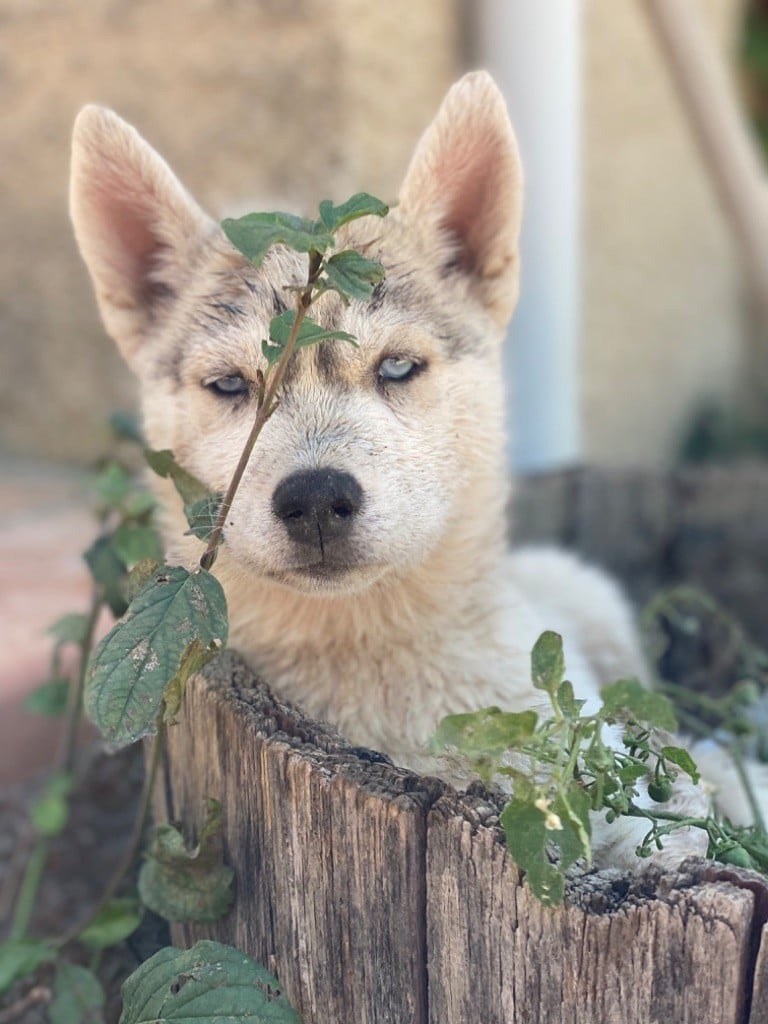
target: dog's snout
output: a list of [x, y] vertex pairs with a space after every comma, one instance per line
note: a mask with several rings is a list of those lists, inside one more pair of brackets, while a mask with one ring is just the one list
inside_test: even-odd
[[362, 505], [363, 493], [359, 483], [349, 474], [329, 467], [292, 473], [278, 485], [273, 495], [272, 504], [274, 513], [283, 523], [291, 539], [304, 544], [319, 544], [342, 539], [351, 532], [355, 515]]

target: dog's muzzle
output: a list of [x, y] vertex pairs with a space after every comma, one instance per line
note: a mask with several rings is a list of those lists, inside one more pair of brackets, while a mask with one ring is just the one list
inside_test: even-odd
[[275, 515], [283, 524], [291, 540], [298, 544], [318, 549], [324, 558], [325, 549], [347, 540], [353, 528], [355, 517], [363, 504], [363, 490], [351, 474], [330, 468], [319, 468], [294, 473], [284, 479], [276, 488], [272, 500], [272, 508]]

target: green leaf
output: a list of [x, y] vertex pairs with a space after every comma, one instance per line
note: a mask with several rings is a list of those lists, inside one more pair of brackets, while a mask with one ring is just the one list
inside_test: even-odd
[[72, 643], [80, 645], [85, 642], [89, 628], [89, 618], [86, 614], [78, 613], [69, 613], [56, 620], [53, 624], [48, 627], [47, 632], [55, 637], [59, 643]]
[[531, 804], [515, 798], [506, 805], [500, 817], [500, 823], [505, 833], [507, 848], [518, 866], [525, 872], [528, 883], [535, 896], [546, 905], [555, 905], [562, 902], [564, 887], [563, 870], [550, 862], [547, 852], [547, 847], [554, 834], [552, 830], [546, 829], [546, 814]]
[[648, 766], [642, 765], [631, 762], [626, 762], [618, 768], [617, 774], [623, 786], [633, 787], [635, 783], [648, 774]]
[[93, 920], [79, 933], [78, 940], [90, 950], [95, 951], [116, 945], [131, 935], [141, 923], [142, 911], [137, 899], [127, 898], [113, 898], [104, 905]]
[[56, 678], [48, 681], [37, 688], [25, 698], [23, 707], [28, 711], [52, 717], [58, 717], [66, 712], [70, 685], [69, 680], [65, 678]]
[[115, 436], [119, 440], [124, 440], [133, 442], [142, 445], [144, 441], [140, 424], [138, 417], [134, 413], [124, 410], [118, 410], [111, 415], [109, 419], [110, 426]]
[[[341, 330], [333, 331], [326, 330], [314, 321], [305, 316], [299, 328], [295, 345], [297, 349], [326, 340], [343, 340], [355, 344], [356, 340], [353, 335]], [[296, 317], [296, 310], [288, 310], [271, 320], [270, 327], [270, 339], [274, 344], [283, 348], [287, 345]]]
[[689, 752], [682, 748], [671, 746], [664, 746], [661, 750], [661, 756], [667, 761], [675, 765], [689, 775], [694, 784], [698, 783], [700, 779], [700, 775], [698, 771], [697, 766]]
[[123, 615], [127, 608], [127, 602], [125, 596], [125, 586], [127, 578], [126, 568], [115, 548], [112, 537], [104, 536], [97, 539], [83, 555], [94, 580], [103, 589], [104, 599], [116, 617]]
[[104, 1017], [105, 995], [101, 984], [93, 972], [81, 966], [63, 962], [58, 965], [53, 990], [53, 999], [49, 1012], [50, 1024], [103, 1024]]
[[280, 984], [274, 976], [241, 952], [231, 947], [205, 940], [185, 951], [171, 946], [162, 949], [139, 967], [122, 986], [123, 1009], [120, 1024], [256, 1024], [301, 1024], [300, 1018], [282, 993]]
[[568, 718], [579, 718], [581, 709], [587, 701], [583, 700], [576, 700], [572, 684], [569, 680], [564, 680], [558, 689], [556, 697], [559, 706], [564, 715]]
[[259, 266], [269, 249], [277, 244], [283, 244], [295, 251], [304, 253], [315, 252], [322, 253], [333, 244], [333, 237], [320, 222], [282, 212], [252, 213], [238, 219], [225, 219], [221, 226], [229, 241], [255, 266]]
[[172, 922], [212, 923], [229, 911], [233, 898], [234, 871], [223, 863], [223, 849], [220, 805], [215, 800], [208, 800], [206, 819], [197, 845], [189, 850], [181, 833], [169, 824], [158, 825], [139, 876], [139, 892], [143, 903], [150, 909]]
[[223, 495], [220, 493], [209, 494], [204, 498], [185, 506], [185, 514], [190, 528], [188, 533], [202, 540], [208, 540], [215, 526]]
[[153, 494], [147, 490], [136, 490], [128, 496], [123, 504], [123, 513], [126, 517], [139, 520], [144, 518], [155, 509], [157, 503]]
[[85, 694], [86, 712], [108, 740], [118, 745], [126, 745], [155, 731], [155, 723], [167, 685], [176, 675], [188, 645], [196, 639], [205, 647], [214, 644], [224, 647], [228, 635], [226, 600], [220, 584], [208, 571], [200, 570], [191, 573], [180, 567], [162, 566], [136, 595], [126, 615], [100, 643], [92, 659]]
[[194, 639], [186, 647], [181, 657], [178, 669], [173, 677], [168, 683], [164, 691], [165, 711], [164, 718], [167, 723], [173, 723], [182, 705], [187, 683], [190, 677], [207, 664], [221, 652], [221, 644], [213, 642], [206, 647], [198, 639]]
[[538, 689], [544, 690], [554, 695], [563, 681], [565, 670], [562, 637], [553, 631], [545, 631], [537, 640], [531, 655], [531, 668], [533, 685]]
[[28, 939], [6, 941], [0, 944], [0, 994], [6, 992], [14, 982], [34, 973], [39, 966], [54, 959], [56, 954], [52, 945], [48, 942], [42, 940]]
[[[270, 366], [279, 361], [285, 351], [296, 317], [296, 311], [289, 310], [272, 319], [270, 326], [270, 342], [262, 341], [262, 351]], [[306, 316], [300, 326], [295, 344], [294, 350], [319, 343], [326, 340], [343, 340], [356, 345], [356, 341], [352, 335], [344, 331], [327, 331]]]
[[157, 562], [163, 561], [164, 553], [163, 546], [157, 531], [153, 526], [140, 524], [133, 522], [123, 522], [116, 529], [113, 536], [113, 544], [115, 551], [126, 567], [131, 567], [147, 559], [151, 559]]
[[589, 863], [591, 859], [591, 823], [590, 819], [591, 801], [590, 795], [577, 783], [571, 783], [565, 793], [559, 793], [553, 803], [553, 810], [560, 819], [563, 829], [550, 831], [549, 838], [560, 850], [560, 868], [564, 870], [583, 857]]
[[68, 798], [72, 790], [73, 782], [72, 777], [67, 774], [59, 774], [51, 777], [46, 784], [40, 797], [33, 801], [30, 807], [30, 816], [37, 830], [41, 836], [52, 838], [60, 834], [65, 827], [69, 816], [69, 807]]
[[93, 486], [102, 506], [108, 509], [121, 509], [124, 501], [132, 489], [132, 479], [127, 470], [117, 462], [109, 461], [101, 470], [93, 481]]
[[160, 562], [150, 558], [141, 561], [134, 566], [129, 573], [125, 586], [125, 592], [129, 605], [139, 592], [147, 583], [157, 571], [160, 567]]
[[368, 215], [383, 217], [389, 212], [389, 208], [385, 203], [369, 194], [361, 192], [354, 195], [348, 200], [336, 207], [330, 200], [320, 201], [319, 208], [320, 218], [322, 223], [329, 232], [333, 233], [341, 226], [355, 219]]
[[324, 271], [330, 286], [344, 296], [364, 301], [370, 298], [376, 284], [385, 278], [384, 269], [380, 263], [365, 258], [353, 250], [346, 250], [332, 256], [325, 264]]
[[181, 467], [175, 460], [172, 451], [167, 449], [154, 451], [147, 449], [144, 453], [147, 463], [156, 474], [163, 478], [170, 478], [174, 484], [185, 505], [191, 505], [208, 497], [210, 492], [206, 485], [191, 473]]
[[488, 756], [497, 758], [510, 749], [523, 745], [533, 735], [537, 722], [537, 714], [531, 710], [517, 713], [501, 711], [498, 707], [493, 706], [469, 713], [447, 716], [440, 721], [432, 745], [437, 749], [454, 748], [467, 757]]
[[603, 711], [610, 716], [628, 716], [641, 723], [674, 732], [678, 728], [671, 702], [664, 696], [648, 690], [636, 679], [620, 680], [601, 689], [601, 695], [603, 702]]

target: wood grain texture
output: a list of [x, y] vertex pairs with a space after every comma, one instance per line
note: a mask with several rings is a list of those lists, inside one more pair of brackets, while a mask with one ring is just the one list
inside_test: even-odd
[[449, 799], [439, 802], [429, 816], [427, 870], [427, 934], [430, 1023], [482, 1021], [486, 1024], [515, 1024], [534, 1020], [539, 1024], [637, 1024], [654, 1021], [681, 1024], [740, 1024], [746, 1004], [753, 895], [725, 882], [698, 886], [685, 876], [633, 881], [617, 872], [573, 880], [566, 905], [551, 909], [543, 907], [524, 885], [496, 830], [473, 823], [462, 806]]
[[[276, 972], [304, 1021], [421, 1024], [426, 1014], [425, 893], [426, 809], [443, 786], [382, 763], [362, 761], [330, 732], [275, 703], [243, 665], [226, 655], [216, 667], [221, 685], [198, 678], [190, 688], [183, 722], [170, 733], [168, 787], [176, 815], [183, 821], [199, 820], [205, 796], [221, 801], [226, 833], [226, 858], [236, 872], [237, 899], [234, 910], [215, 929], [185, 926], [175, 929], [175, 938], [185, 944], [211, 934], [244, 950]], [[313, 746], [303, 742], [311, 734]]]

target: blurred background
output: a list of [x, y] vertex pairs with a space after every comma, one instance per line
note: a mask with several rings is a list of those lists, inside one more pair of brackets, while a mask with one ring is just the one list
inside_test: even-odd
[[[511, 461], [525, 471], [551, 470], [578, 464], [666, 469], [685, 459], [731, 459], [768, 453], [768, 321], [755, 280], [755, 253], [746, 253], [716, 173], [703, 155], [657, 22], [666, 0], [386, 0], [0, 0], [0, 207], [4, 244], [0, 249], [0, 511], [7, 528], [0, 536], [0, 559], [8, 584], [0, 594], [5, 664], [0, 669], [0, 693], [41, 678], [40, 632], [49, 620], [87, 600], [88, 586], [79, 556], [92, 535], [79, 470], [109, 448], [108, 414], [135, 406], [135, 386], [100, 324], [86, 273], [75, 248], [67, 213], [69, 140], [73, 119], [84, 102], [106, 103], [138, 127], [213, 214], [272, 206], [311, 208], [323, 197], [341, 199], [361, 188], [393, 200], [415, 142], [452, 82], [470, 67], [489, 67], [505, 92], [520, 139], [528, 179], [521, 302], [507, 350], [510, 387]], [[768, 135], [768, 3], [764, 0], [667, 0], [714, 59], [737, 120], [749, 128], [746, 163], [757, 170]], [[760, 178], [754, 224], [762, 225], [768, 195]]]
[[[67, 216], [68, 149], [72, 120], [83, 102], [112, 105], [158, 148], [197, 197], [214, 213], [264, 202], [308, 206], [327, 194], [339, 198], [361, 188], [393, 198], [415, 141], [452, 82], [468, 67], [489, 66], [504, 87], [521, 139], [529, 186], [523, 269], [523, 299], [510, 352], [517, 376], [516, 460], [534, 470], [569, 461], [660, 466], [674, 462], [691, 430], [739, 434], [741, 444], [757, 443], [766, 420], [764, 337], [752, 309], [740, 253], [690, 129], [644, 3], [639, 0], [431, 0], [378, 3], [336, 0], [0, 0], [0, 205], [5, 243], [0, 252], [0, 452], [56, 460], [86, 462], [105, 448], [109, 412], [134, 404], [134, 386], [99, 324], [86, 273], [77, 256]], [[747, 116], [766, 138], [768, 49], [764, 0], [688, 0], [726, 64]], [[557, 406], [561, 422], [549, 426], [545, 406]]]

